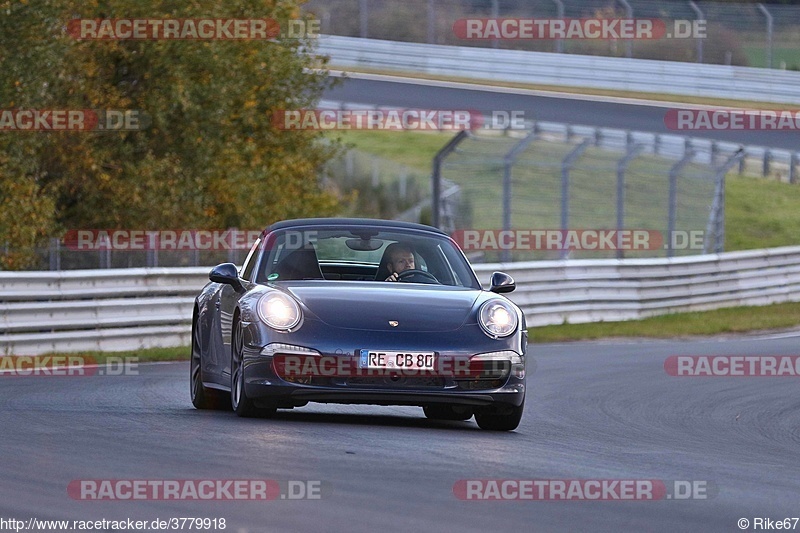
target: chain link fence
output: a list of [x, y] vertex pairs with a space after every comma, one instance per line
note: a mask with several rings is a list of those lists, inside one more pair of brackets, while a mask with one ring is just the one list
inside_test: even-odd
[[[310, 0], [303, 9], [319, 19], [322, 34], [436, 44], [503, 48], [564, 53], [735, 65], [800, 70], [800, 6], [746, 3], [637, 0], [410, 0]], [[558, 39], [550, 40], [473, 40], [459, 39], [452, 28], [460, 18], [534, 18], [535, 19], [574, 18], [645, 18], [662, 20], [668, 30], [675, 27], [674, 21], [705, 21], [705, 37], [641, 40]]]
[[[452, 233], [474, 261], [508, 261], [575, 258], [669, 257], [723, 251], [725, 174], [741, 161], [743, 151], [711, 150], [709, 145], [687, 143], [681, 156], [676, 156], [674, 146], [655, 137], [621, 131], [584, 129], [579, 135], [568, 126], [542, 123], [525, 132], [463, 132], [442, 153], [433, 178], [447, 184], [443, 188], [457, 187], [457, 194], [441, 195], [434, 203], [440, 207], [434, 214], [434, 224]], [[609, 237], [604, 245], [597, 235]], [[638, 234], [642, 242], [633, 242]]]

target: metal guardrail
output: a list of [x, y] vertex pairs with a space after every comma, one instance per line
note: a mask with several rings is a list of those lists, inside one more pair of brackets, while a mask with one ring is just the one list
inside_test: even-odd
[[[501, 269], [515, 277], [518, 289], [509, 296], [525, 311], [529, 326], [633, 319], [680, 311], [704, 310], [741, 305], [759, 305], [800, 300], [800, 246], [663, 259], [576, 260], [477, 265], [476, 272], [485, 284], [492, 272]], [[162, 346], [188, 346], [193, 298], [207, 280], [208, 268], [177, 268], [173, 269], [133, 269], [20, 273], [0, 273], [0, 353], [33, 355], [56, 351], [125, 350]]]
[[800, 103], [800, 72], [733, 66], [607, 57], [412, 43], [327, 35], [320, 36], [318, 52], [331, 57], [331, 66], [341, 68], [363, 68], [505, 82], [658, 93], [795, 104]]

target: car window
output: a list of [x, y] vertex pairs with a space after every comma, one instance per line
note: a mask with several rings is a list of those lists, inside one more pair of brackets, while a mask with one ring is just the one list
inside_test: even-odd
[[256, 261], [257, 257], [257, 252], [263, 239], [259, 238], [255, 242], [251, 248], [243, 264], [240, 275], [241, 279], [252, 280], [252, 276]]
[[410, 248], [414, 256], [416, 269], [431, 273], [441, 284], [474, 288], [481, 288], [461, 251], [446, 237], [419, 231], [381, 227], [355, 226], [353, 227], [329, 228], [325, 227], [276, 231], [270, 236], [269, 243], [265, 250], [258, 278], [260, 283], [304, 279], [316, 279], [330, 281], [384, 281], [389, 274], [386, 270], [389, 246], [397, 244]]

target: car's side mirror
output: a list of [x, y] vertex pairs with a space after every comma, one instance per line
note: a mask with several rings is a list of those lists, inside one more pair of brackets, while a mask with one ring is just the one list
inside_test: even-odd
[[237, 292], [244, 292], [244, 288], [238, 275], [238, 271], [236, 267], [233, 263], [224, 263], [214, 267], [209, 274], [209, 279], [213, 282], [231, 285]]
[[509, 293], [515, 290], [516, 287], [514, 279], [508, 274], [501, 272], [493, 272], [491, 279], [490, 291], [496, 293]]

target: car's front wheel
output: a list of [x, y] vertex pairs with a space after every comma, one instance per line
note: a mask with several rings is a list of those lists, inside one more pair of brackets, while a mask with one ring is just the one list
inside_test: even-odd
[[244, 369], [243, 365], [244, 337], [241, 324], [237, 319], [234, 324], [232, 337], [231, 364], [231, 405], [235, 413], [241, 417], [268, 416], [275, 413], [277, 409], [258, 409], [252, 399], [247, 396], [244, 384]]
[[225, 407], [224, 394], [214, 389], [208, 388], [203, 385], [203, 378], [201, 352], [201, 333], [195, 316], [192, 325], [192, 336], [190, 370], [190, 390], [191, 400], [195, 408], [200, 409], [221, 409]]
[[524, 406], [524, 401], [520, 406], [507, 405], [486, 407], [475, 411], [475, 416], [476, 422], [481, 429], [499, 431], [510, 431], [516, 429], [519, 425], [522, 417]]

